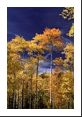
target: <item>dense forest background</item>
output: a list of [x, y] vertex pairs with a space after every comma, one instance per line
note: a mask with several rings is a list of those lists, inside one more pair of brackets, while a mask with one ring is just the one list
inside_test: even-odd
[[[65, 35], [69, 38], [69, 41], [64, 38], [63, 34], [62, 30], [58, 27], [50, 27], [43, 29], [41, 34], [36, 33], [34, 37], [33, 36], [30, 40], [18, 35], [15, 36], [15, 37], [8, 41], [7, 46], [7, 97], [7, 108], [10, 109], [73, 109], [74, 107], [74, 23], [73, 25], [74, 19], [74, 8], [72, 7], [65, 7], [67, 8], [63, 8], [63, 9], [58, 16], [62, 18], [60, 19], [66, 20], [66, 22], [72, 22], [68, 32], [64, 34]], [[47, 68], [41, 67], [45, 64], [49, 66], [49, 68]], [[58, 52], [59, 56], [56, 56]]]

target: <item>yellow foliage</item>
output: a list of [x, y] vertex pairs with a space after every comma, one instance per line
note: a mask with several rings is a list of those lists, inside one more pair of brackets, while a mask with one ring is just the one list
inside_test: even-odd
[[63, 60], [60, 56], [59, 58], [55, 58], [55, 60], [53, 60], [53, 64], [54, 63], [57, 65], [61, 65], [59, 66], [63, 65]]
[[64, 49], [65, 54], [67, 59], [72, 58], [73, 58], [74, 50], [74, 45], [70, 43], [68, 43]]
[[70, 37], [74, 37], [74, 25], [73, 23], [68, 33], [66, 34]]
[[45, 36], [52, 37], [53, 38], [54, 36], [54, 39], [59, 38], [57, 37], [61, 36], [61, 31], [59, 29], [53, 28], [52, 29], [46, 28], [43, 33]]
[[68, 68], [69, 69], [73, 70], [74, 66], [74, 45], [70, 43], [68, 43], [64, 49], [65, 54], [64, 67]]
[[[65, 7], [61, 14], [60, 14], [64, 19], [73, 20], [74, 18], [74, 7]], [[74, 37], [74, 24], [72, 24], [72, 26], [70, 28], [69, 32], [66, 34], [70, 37]]]
[[[67, 66], [69, 61], [72, 65], [73, 61], [74, 48], [73, 44], [69, 43], [68, 43], [64, 49], [65, 55], [65, 59], [64, 61], [61, 57], [55, 58], [56, 59], [52, 62], [54, 63], [58, 66], [56, 66], [53, 73], [51, 75], [49, 72], [47, 76], [46, 73], [39, 75], [39, 68], [40, 60], [45, 60], [47, 59], [43, 56], [45, 52], [45, 50], [48, 50], [48, 52], [52, 51], [53, 51], [53, 49], [49, 47], [56, 47], [59, 49], [64, 47], [64, 44], [61, 37], [61, 32], [60, 30], [55, 28], [51, 29], [48, 29], [48, 28], [44, 30], [43, 34], [36, 34], [34, 38], [30, 41], [27, 41], [23, 38], [19, 36], [16, 36], [12, 41], [8, 42], [8, 64], [7, 62], [8, 70], [8, 94], [9, 98], [13, 98], [11, 97], [16, 96], [16, 100], [19, 104], [17, 96], [19, 96], [20, 99], [19, 100], [23, 99], [22, 102], [28, 100], [29, 106], [31, 103], [31, 101], [34, 105], [31, 106], [33, 106], [34, 109], [36, 107], [35, 103], [36, 104], [40, 105], [40, 103], [48, 107], [45, 108], [49, 108], [51, 107], [50, 100], [50, 77], [51, 79], [51, 96], [52, 102], [57, 108], [61, 108], [63, 103], [67, 101], [68, 102], [70, 98], [70, 95], [68, 94], [72, 94], [73, 96], [73, 72], [70, 70], [63, 71], [61, 66], [64, 64]], [[20, 52], [24, 52], [24, 50], [27, 51], [29, 56], [25, 59], [22, 58]], [[36, 99], [37, 97], [37, 101]]]
[[65, 8], [60, 15], [65, 19], [72, 20], [70, 19], [74, 19], [74, 7], [65, 7]]

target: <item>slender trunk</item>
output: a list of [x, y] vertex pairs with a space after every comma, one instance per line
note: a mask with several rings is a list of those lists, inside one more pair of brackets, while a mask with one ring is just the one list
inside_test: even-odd
[[24, 107], [24, 79], [22, 82], [22, 110]]
[[68, 102], [68, 109], [70, 109], [70, 102]]
[[53, 93], [53, 97], [52, 100], [53, 98], [52, 103], [52, 108], [54, 109], [55, 106], [54, 101], [54, 91]]
[[10, 96], [7, 96], [7, 108], [10, 108]]
[[50, 72], [50, 109], [52, 106], [52, 66], [53, 64], [52, 59], [53, 61], [52, 54], [52, 49], [51, 52], [51, 59]]
[[18, 110], [19, 108], [19, 88], [18, 90]]
[[29, 95], [29, 86], [27, 81], [26, 90], [27, 88], [26, 97], [26, 101], [25, 99], [26, 105], [25, 103], [26, 108], [29, 108], [29, 97], [28, 99]]
[[[29, 96], [29, 109], [31, 109], [31, 87], [30, 87], [29, 91], [30, 89]], [[31, 85], [31, 83], [29, 84]]]
[[30, 98], [29, 107], [31, 110], [32, 106], [32, 76], [31, 74], [30, 83]]
[[73, 109], [73, 99], [71, 94], [70, 97], [70, 109]]
[[13, 109], [17, 108], [16, 107], [16, 83], [15, 79], [16, 81], [16, 76], [14, 72], [14, 79], [13, 92]]
[[13, 96], [13, 109], [16, 109], [16, 94], [14, 89]]
[[32, 107], [32, 74], [31, 76], [31, 109]]
[[38, 108], [38, 87], [37, 89], [38, 85], [38, 69], [39, 63], [39, 59], [37, 59], [37, 63], [36, 74], [36, 108]]

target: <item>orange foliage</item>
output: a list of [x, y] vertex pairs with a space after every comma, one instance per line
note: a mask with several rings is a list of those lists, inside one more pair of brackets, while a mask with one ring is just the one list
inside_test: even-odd
[[51, 28], [46, 28], [43, 33], [45, 35], [49, 37], [55, 37], [55, 39], [60, 36], [61, 36], [61, 31], [58, 29], [54, 28], [50, 29]]
[[55, 60], [53, 61], [55, 64], [60, 66], [63, 65], [63, 60], [60, 56], [59, 58], [55, 58]]

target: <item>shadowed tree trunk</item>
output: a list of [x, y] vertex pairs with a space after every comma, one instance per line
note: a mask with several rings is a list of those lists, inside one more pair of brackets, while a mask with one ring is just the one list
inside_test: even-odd
[[19, 88], [18, 91], [18, 109], [19, 107], [19, 103], [20, 105], [19, 99], [20, 101], [19, 92]]
[[13, 109], [17, 108], [16, 107], [16, 83], [15, 79], [16, 81], [16, 76], [14, 72], [14, 78], [13, 91]]
[[24, 79], [22, 82], [22, 110], [24, 107]]
[[50, 54], [51, 58], [49, 59], [51, 59], [50, 70], [50, 108], [52, 108], [52, 70], [53, 60], [52, 55], [53, 47], [51, 47], [51, 53]]
[[30, 102], [30, 107], [28, 108], [32, 108], [32, 76], [31, 74], [30, 83], [30, 101], [29, 104]]
[[39, 63], [39, 59], [37, 59], [37, 63], [36, 74], [36, 108], [38, 108], [38, 71]]

